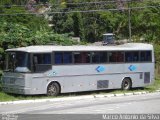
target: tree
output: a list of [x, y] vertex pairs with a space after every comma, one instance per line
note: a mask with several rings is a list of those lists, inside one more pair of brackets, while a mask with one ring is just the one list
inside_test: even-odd
[[83, 41], [85, 39], [84, 36], [84, 31], [83, 24], [83, 20], [81, 19], [83, 19], [81, 15], [81, 13], [74, 13], [72, 17], [73, 19], [73, 29], [75, 38], [76, 37], [80, 37]]

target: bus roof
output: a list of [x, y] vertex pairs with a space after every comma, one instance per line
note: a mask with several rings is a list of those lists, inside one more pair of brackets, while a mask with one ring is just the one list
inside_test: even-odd
[[33, 53], [50, 52], [55, 51], [123, 51], [140, 50], [153, 50], [153, 46], [151, 44], [141, 43], [127, 43], [122, 45], [108, 46], [58, 46], [48, 45], [44, 45], [32, 46], [24, 47], [9, 49], [6, 50], [7, 52], [12, 51], [30, 52]]

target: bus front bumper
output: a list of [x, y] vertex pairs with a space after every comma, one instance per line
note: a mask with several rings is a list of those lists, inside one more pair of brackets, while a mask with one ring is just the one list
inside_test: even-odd
[[5, 93], [9, 93], [20, 94], [26, 95], [29, 94], [27, 95], [32, 94], [30, 92], [30, 88], [27, 88], [19, 86], [3, 86], [2, 89]]

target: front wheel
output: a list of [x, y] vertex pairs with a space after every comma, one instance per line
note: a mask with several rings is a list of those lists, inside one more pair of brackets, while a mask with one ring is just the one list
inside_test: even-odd
[[50, 96], [57, 96], [60, 92], [60, 88], [58, 84], [54, 82], [52, 84], [51, 82], [48, 86], [47, 91], [47, 95]]
[[131, 89], [132, 85], [132, 83], [130, 79], [129, 78], [125, 78], [122, 82], [122, 87], [121, 85], [122, 90], [127, 90]]

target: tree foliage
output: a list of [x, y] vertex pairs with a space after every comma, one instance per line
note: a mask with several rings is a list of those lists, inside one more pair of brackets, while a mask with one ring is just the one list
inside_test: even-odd
[[[103, 33], [108, 33], [112, 32], [116, 35], [118, 39], [125, 38], [129, 38], [128, 17], [128, 9], [122, 10], [123, 7], [128, 8], [128, 7], [132, 8], [140, 6], [144, 6], [143, 9], [131, 9], [131, 23], [132, 39], [136, 39], [138, 42], [141, 38], [148, 42], [160, 43], [160, 19], [159, 21], [160, 15], [160, 6], [159, 8], [160, 2], [158, 1], [148, 1], [150, 2], [144, 1], [140, 2], [140, 1], [128, 3], [122, 2], [117, 1], [117, 3], [107, 4], [103, 6], [106, 9], [118, 9], [114, 11], [109, 11], [109, 10], [94, 12], [78, 12], [79, 11], [86, 11], [91, 10], [100, 9], [100, 4], [89, 4], [86, 2], [94, 2], [91, 0], [36, 0], [37, 5], [40, 3], [50, 2], [52, 6], [52, 10], [53, 14], [48, 14], [52, 17], [52, 21], [49, 21], [53, 24], [52, 28], [48, 27], [48, 22], [43, 15], [36, 15], [24, 14], [30, 12], [26, 10], [25, 6], [15, 7], [17, 6], [8, 6], [11, 5], [24, 5], [28, 3], [28, 0], [20, 1], [22, 0], [7, 0], [5, 1], [1, 1], [0, 14], [14, 14], [12, 15], [1, 16], [0, 23], [0, 53], [4, 53], [4, 50], [8, 48], [26, 46], [31, 45], [42, 44], [46, 44], [50, 43], [68, 45], [77, 44], [71, 40], [69, 36], [76, 37], [80, 37], [82, 41], [92, 42], [101, 41]], [[69, 10], [73, 11], [77, 11], [77, 12], [65, 13], [70, 11]], [[101, 2], [106, 2], [106, 0], [101, 0]], [[53, 12], [59, 11], [61, 13], [55, 13]], [[156, 6], [154, 7], [145, 7], [146, 6]], [[15, 13], [22, 13], [16, 15]], [[79, 2], [81, 4], [75, 4]]]
[[[154, 41], [159, 42], [160, 22], [159, 20], [160, 16], [160, 7], [159, 9], [160, 2], [158, 1], [148, 1], [150, 2], [138, 0], [129, 3], [125, 2], [119, 2], [122, 0], [118, 0], [117, 3], [107, 4], [105, 5], [103, 9], [118, 9], [113, 11], [109, 11], [105, 10], [106, 11], [91, 12], [81, 13], [81, 12], [72, 14], [74, 13], [66, 14], [65, 13], [57, 14], [53, 15], [53, 19], [52, 23], [56, 26], [52, 28], [59, 33], [67, 33], [72, 32], [77, 36], [89, 42], [101, 41], [102, 39], [102, 34], [112, 32], [116, 34], [118, 39], [125, 38], [129, 38], [129, 23], [128, 25], [129, 13], [128, 8], [131, 8], [131, 23], [132, 39], [136, 38], [139, 40], [142, 38], [148, 42]], [[84, 4], [82, 3], [89, 2], [93, 2], [95, 1], [85, 0], [64, 0], [58, 3], [61, 4], [59, 5], [63, 4], [63, 8], [62, 6], [57, 6], [57, 9], [53, 9], [53, 12], [59, 8], [61, 8], [61, 12], [65, 12], [69, 10], [78, 11], [99, 10], [100, 8], [97, 0], [95, 4], [91, 4], [89, 5], [88, 3]], [[81, 35], [77, 33], [81, 31]], [[120, 10], [124, 8], [126, 8], [127, 9], [122, 10]], [[71, 3], [76, 3], [75, 4], [71, 4], [69, 3]], [[149, 6], [154, 6], [152, 7], [147, 7]], [[142, 7], [141, 9], [137, 7]], [[103, 0], [99, 1], [103, 2]], [[76, 4], [77, 3], [79, 3], [81, 4]]]
[[[132, 8], [137, 7], [143, 7], [145, 8], [140, 9], [131, 9], [131, 23], [132, 39], [136, 38], [137, 39], [143, 38], [144, 39], [148, 42], [153, 41], [159, 42], [160, 22], [159, 20], [160, 16], [160, 8], [158, 7], [160, 4], [159, 0], [151, 1], [135, 0], [130, 2], [119, 0], [118, 0], [114, 2], [107, 1], [105, 0], [98, 1], [86, 0], [35, 0], [37, 4], [49, 2], [52, 6], [52, 12], [61, 12], [63, 13], [51, 14], [52, 18], [53, 16], [52, 23], [54, 25], [53, 29], [56, 33], [61, 34], [68, 33], [81, 38], [81, 40], [84, 40], [88, 42], [93, 42], [102, 40], [102, 34], [106, 33], [111, 32], [115, 33], [120, 40], [121, 37], [125, 38], [129, 38], [128, 17], [128, 11], [127, 9], [128, 7]], [[33, 19], [35, 17], [29, 17], [24, 20], [25, 15], [21, 15], [21, 17], [16, 17], [16, 19], [10, 19], [9, 17], [6, 19], [10, 20], [20, 22], [24, 25], [25, 24], [36, 29], [38, 27], [37, 24], [29, 24], [28, 21], [32, 21], [33, 23], [37, 23], [37, 21]], [[80, 13], [82, 12], [74, 13], [68, 13], [66, 14], [62, 12], [76, 11], [80, 11], [97, 10], [101, 9], [100, 5], [101, 6], [98, 2], [102, 2], [103, 5], [103, 2], [109, 2], [102, 7], [102, 11], [104, 9], [118, 9], [114, 11], [107, 11], [107, 10], [98, 12], [94, 12]], [[12, 13], [13, 11], [17, 13], [25, 12], [25, 8], [23, 7], [15, 8], [17, 7], [11, 7], [10, 10], [7, 8], [0, 8], [0, 11], [5, 11], [5, 13]], [[0, 3], [6, 5], [7, 3], [20, 5], [23, 4], [27, 4], [29, 0], [19, 1], [21, 0], [7, 0]], [[156, 6], [154, 7], [146, 7], [146, 9], [145, 6]], [[126, 8], [125, 11], [121, 9]], [[40, 22], [39, 24], [45, 24]], [[76, 4], [76, 3], [80, 3], [81, 4]], [[91, 2], [91, 4], [88, 3]]]
[[[2, 13], [7, 15], [0, 16], [1, 17], [0, 22], [0, 53], [3, 57], [2, 61], [3, 59], [4, 61], [4, 56], [5, 52], [4, 51], [9, 48], [22, 47], [32, 45], [36, 45], [55, 44], [68, 45], [77, 44], [76, 42], [72, 41], [69, 35], [64, 33], [65, 34], [59, 34], [54, 32], [48, 25], [48, 20], [45, 19], [44, 16], [40, 15], [22, 14], [27, 12], [24, 8], [14, 7], [16, 8], [10, 7], [12, 8], [4, 8], [1, 10], [6, 12]], [[0, 68], [2, 68], [3, 61], [2, 63], [0, 60]], [[16, 11], [16, 13], [22, 13], [16, 15], [14, 12]]]

